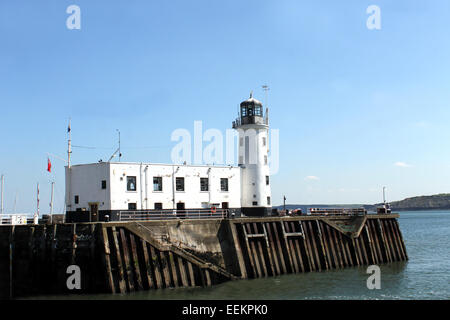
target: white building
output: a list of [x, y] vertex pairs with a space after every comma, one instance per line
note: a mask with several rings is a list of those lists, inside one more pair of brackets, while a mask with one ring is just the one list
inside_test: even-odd
[[239, 131], [239, 166], [220, 166], [111, 162], [74, 165], [66, 167], [66, 222], [89, 221], [103, 221], [107, 215], [110, 220], [117, 220], [121, 212], [135, 212], [156, 213], [162, 210], [216, 209], [227, 209], [237, 215], [256, 216], [267, 215], [271, 209], [271, 196], [268, 160], [268, 123], [267, 110], [264, 118], [261, 102], [251, 98], [241, 103], [240, 117], [233, 123], [233, 127]]

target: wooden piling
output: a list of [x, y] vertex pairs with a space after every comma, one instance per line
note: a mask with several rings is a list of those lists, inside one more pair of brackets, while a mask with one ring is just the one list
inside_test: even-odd
[[293, 232], [289, 223], [290, 222], [285, 222], [284, 225], [286, 233], [286, 239], [289, 245], [288, 249], [291, 257], [291, 267], [294, 273], [299, 273], [300, 269], [298, 263], [298, 251], [296, 248], [295, 241], [292, 237], [288, 237], [287, 234]]
[[337, 254], [336, 249], [334, 245], [333, 237], [331, 231], [332, 229], [328, 226], [330, 225], [324, 225], [326, 233], [326, 238], [329, 243], [329, 245], [333, 259], [333, 266], [336, 270], [337, 269], [339, 268], [339, 264]]
[[162, 270], [160, 262], [155, 248], [153, 248], [150, 244], [146, 243], [146, 246], [149, 253], [149, 258], [150, 258], [152, 262], [151, 264], [154, 277], [154, 280], [155, 288], [159, 289], [164, 287], [164, 283], [162, 274]]
[[326, 234], [324, 228], [324, 224], [322, 223], [318, 223], [318, 227], [320, 232], [320, 236], [323, 248], [324, 248], [325, 255], [327, 263], [327, 269], [332, 269], [333, 267], [332, 257], [327, 243]]
[[187, 287], [189, 286], [188, 282], [187, 277], [185, 266], [182, 258], [178, 256], [177, 260], [181, 278], [181, 283], [183, 287]]
[[266, 229], [269, 245], [268, 251], [270, 251], [274, 266], [274, 275], [280, 275], [281, 273], [278, 252], [277, 253], [276, 243], [274, 240], [271, 229], [271, 224], [269, 221], [265, 226], [265, 231]]
[[337, 231], [333, 228], [331, 228], [331, 242], [332, 240], [336, 249], [337, 258], [339, 266], [339, 268], [343, 268], [344, 267], [344, 263], [342, 255], [342, 249], [338, 241], [337, 235]]
[[312, 224], [312, 221], [306, 221], [305, 232], [306, 232], [306, 236], [308, 240], [312, 246], [312, 254], [313, 252], [312, 260], [313, 260], [317, 270], [320, 271], [322, 270], [321, 262], [320, 259], [316, 243], [313, 231], [311, 224]]
[[281, 267], [281, 271], [284, 275], [288, 272], [286, 266], [285, 250], [286, 246], [282, 246], [280, 240], [279, 232], [277, 226], [277, 222], [273, 222], [271, 223], [274, 236], [275, 252], [276, 250], [277, 256]]
[[165, 287], [165, 288], [169, 288], [171, 285], [171, 281], [169, 273], [169, 262], [167, 257], [165, 254], [165, 252], [160, 251], [159, 254], [159, 258], [160, 264], [162, 268], [162, 274], [164, 279]]
[[107, 283], [108, 291], [112, 293], [116, 293], [112, 271], [110, 253], [110, 249], [108, 237], [106, 228], [102, 226], [101, 229], [101, 241], [103, 244], [103, 261], [106, 274]]
[[389, 223], [388, 219], [384, 219], [383, 221], [383, 225], [385, 232], [386, 230], [386, 235], [388, 240], [389, 246], [390, 249], [391, 247], [391, 252], [393, 259], [393, 261], [399, 261], [400, 259], [399, 255], [398, 254], [397, 249], [395, 246], [394, 239], [393, 241], [392, 233], [389, 227]]
[[404, 260], [403, 251], [399, 240], [393, 223], [393, 219], [389, 219], [387, 222], [389, 226], [390, 230], [393, 240], [395, 249], [397, 253], [398, 261], [402, 261]]
[[118, 277], [119, 287], [120, 293], [126, 293], [127, 291], [126, 283], [125, 278], [125, 273], [126, 267], [124, 264], [121, 253], [118, 237], [118, 232], [117, 230], [114, 226], [110, 229], [112, 229], [112, 234], [114, 241], [115, 257], [116, 257], [118, 273]]
[[340, 250], [342, 256], [343, 264], [344, 267], [348, 267], [351, 266], [351, 265], [348, 259], [344, 244], [342, 233], [336, 231], [337, 239]]
[[323, 263], [323, 269], [327, 270], [329, 269], [328, 265], [327, 254], [324, 245], [321, 228], [320, 226], [321, 222], [318, 220], [316, 220], [316, 239], [318, 239], [318, 241], [319, 251], [321, 255], [322, 265]]
[[[309, 271], [315, 271], [316, 269], [313, 258], [313, 253], [311, 247], [311, 246], [306, 235], [307, 234], [306, 227], [303, 227], [303, 232], [304, 236], [303, 238], [303, 242], [305, 249], [305, 256], [307, 260], [309, 268]], [[303, 226], [303, 222], [300, 224]]]
[[195, 277], [194, 275], [192, 263], [188, 261], [187, 264], [189, 277], [190, 281], [190, 285], [191, 287], [195, 287], [196, 286]]
[[379, 237], [376, 231], [376, 228], [373, 220], [371, 219], [367, 221], [372, 237], [374, 244], [377, 256], [377, 259], [378, 263], [384, 263], [384, 260], [380, 245], [379, 241]]
[[363, 242], [365, 237], [365, 241], [368, 252], [369, 263], [372, 264], [377, 264], [377, 261], [376, 261], [372, 243], [368, 229], [367, 224], [366, 226], [365, 224], [363, 233], [364, 231]]
[[304, 240], [305, 234], [302, 230], [302, 227], [301, 222], [298, 222], [299, 231], [296, 231], [295, 226], [295, 222], [293, 222], [293, 233], [295, 233], [298, 235], [293, 235], [294, 247], [296, 251], [298, 259], [299, 266], [301, 272], [306, 272], [304, 260], [305, 255], [304, 250]]
[[124, 228], [120, 228], [119, 231], [120, 244], [122, 245], [123, 258], [125, 270], [125, 279], [127, 286], [129, 292], [133, 292], [135, 291], [135, 287], [133, 273], [131, 267], [132, 269], [130, 262], [130, 257], [127, 239], [126, 236]]
[[251, 245], [247, 236], [247, 235], [249, 231], [248, 226], [246, 223], [242, 223], [244, 224], [241, 224], [245, 243], [246, 245], [247, 256], [249, 260], [250, 266], [252, 273], [253, 277], [256, 278], [260, 277], [260, 271], [258, 262], [255, 260], [254, 253], [255, 252], [254, 248], [254, 244], [252, 241]]
[[[266, 265], [262, 248], [261, 242], [259, 239], [255, 239], [251, 242], [256, 242], [255, 247], [255, 256], [257, 257], [259, 264], [260, 262], [260, 267], [262, 272], [262, 276], [265, 277], [269, 276], [268, 275], [268, 273]], [[254, 234], [259, 234], [258, 230], [257, 225], [256, 223], [252, 223], [253, 227], [253, 230]]]
[[136, 290], [143, 290], [144, 286], [143, 285], [143, 281], [141, 275], [140, 265], [139, 263], [138, 254], [136, 246], [135, 237], [132, 233], [129, 233], [131, 256], [132, 271], [134, 271], [134, 278], [136, 281]]
[[406, 249], [402, 235], [401, 230], [398, 223], [397, 219], [393, 219], [393, 223], [394, 225], [395, 231], [397, 234], [402, 251], [403, 256], [403, 260], [408, 260], [408, 257]]
[[349, 266], [355, 266], [356, 264], [356, 263], [352, 254], [351, 253], [349, 243], [349, 238], [343, 234], [342, 239], [344, 245], [344, 249], [347, 255], [348, 263], [349, 261]]
[[275, 263], [274, 259], [276, 259], [277, 258], [272, 255], [272, 244], [269, 239], [268, 234], [265, 223], [263, 221], [261, 224], [263, 231], [264, 235], [265, 243], [266, 244], [264, 250], [266, 261], [268, 260], [269, 264], [268, 265], [269, 276], [274, 276], [278, 275], [275, 265]]
[[153, 262], [149, 256], [147, 247], [147, 243], [142, 239], [140, 239], [140, 244], [144, 261], [143, 278], [146, 283], [148, 288], [151, 289], [155, 288], [154, 279], [153, 281], [152, 274], [153, 276], [152, 267], [152, 262]]
[[288, 258], [288, 262], [289, 272], [293, 273], [297, 273], [298, 267], [297, 269], [294, 265], [294, 260], [295, 258], [293, 257], [294, 251], [290, 241], [287, 236], [287, 232], [285, 224], [285, 221], [280, 221], [280, 225], [283, 238], [282, 237], [283, 241], [282, 245], [284, 249], [285, 248]]
[[391, 256], [388, 244], [383, 226], [381, 219], [377, 219], [378, 232], [380, 233], [380, 237], [383, 249], [382, 251], [385, 257], [387, 263], [388, 262], [392, 262], [392, 256]]

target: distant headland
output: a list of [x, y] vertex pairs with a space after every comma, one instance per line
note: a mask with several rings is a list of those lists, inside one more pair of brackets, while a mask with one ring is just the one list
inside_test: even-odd
[[[390, 202], [391, 208], [394, 211], [409, 211], [432, 210], [441, 210], [450, 209], [450, 193], [442, 193], [444, 194], [439, 194], [427, 196], [419, 196], [407, 198], [403, 200]], [[328, 205], [320, 204], [312, 204], [308, 205], [298, 204], [286, 204], [286, 208], [290, 210], [292, 209], [301, 208], [303, 212], [306, 212], [308, 208], [314, 208], [312, 207], [323, 208], [350, 208], [363, 207], [369, 211], [376, 211], [376, 208], [382, 205], [382, 202], [377, 204], [370, 205], [364, 204], [341, 204], [337, 205], [327, 204]], [[284, 206], [278, 206], [276, 207], [282, 209]]]

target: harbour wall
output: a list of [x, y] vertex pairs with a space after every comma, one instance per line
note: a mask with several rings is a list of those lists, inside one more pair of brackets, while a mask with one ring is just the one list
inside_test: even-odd
[[[179, 219], [162, 221], [94, 223], [73, 223], [46, 225], [0, 226], [0, 298], [5, 299], [19, 297], [56, 294], [109, 293], [125, 293], [144, 290], [184, 287], [208, 286], [231, 280], [266, 277], [292, 273], [319, 271], [407, 260], [408, 258], [396, 215], [272, 217], [199, 220]], [[68, 289], [67, 282], [71, 274], [67, 268], [72, 265], [80, 266], [81, 289]]]

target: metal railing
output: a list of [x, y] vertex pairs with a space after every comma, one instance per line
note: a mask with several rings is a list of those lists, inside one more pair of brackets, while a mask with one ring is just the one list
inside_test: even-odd
[[33, 215], [25, 214], [4, 214], [0, 215], [0, 225], [17, 225], [34, 224], [34, 217]]
[[368, 211], [363, 208], [310, 208], [309, 210], [311, 215], [338, 215], [336, 216], [345, 215], [366, 215]]
[[169, 210], [151, 210], [119, 211], [119, 221], [136, 221], [159, 220], [184, 219], [223, 219], [229, 216], [229, 209], [184, 209], [182, 210], [173, 209]]

